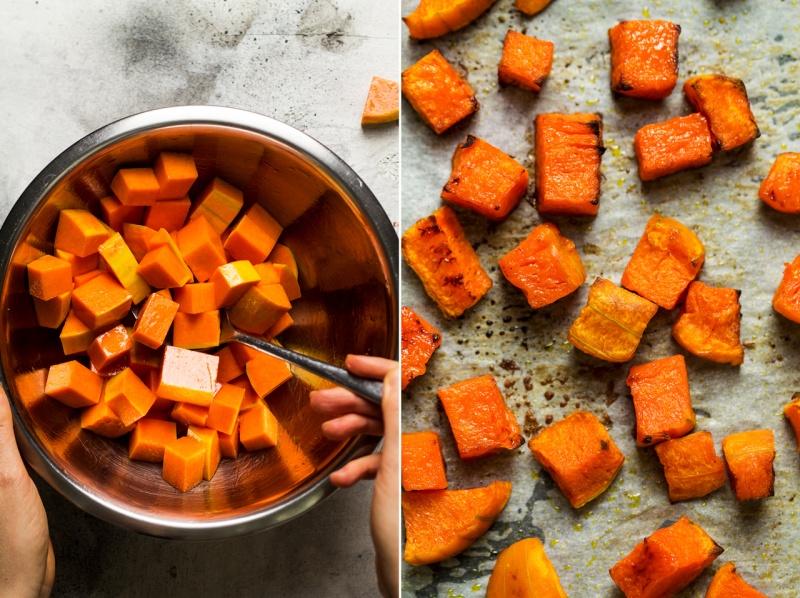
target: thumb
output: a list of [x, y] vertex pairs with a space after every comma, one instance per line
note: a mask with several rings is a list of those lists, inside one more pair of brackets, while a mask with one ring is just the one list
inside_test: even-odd
[[384, 380], [382, 402], [382, 412], [384, 423], [384, 441], [382, 450], [383, 460], [396, 470], [399, 463], [399, 412], [400, 378], [400, 366], [396, 366], [389, 371]]
[[0, 466], [10, 475], [25, 469], [15, 439], [13, 425], [13, 419], [8, 397], [4, 389], [0, 385]]

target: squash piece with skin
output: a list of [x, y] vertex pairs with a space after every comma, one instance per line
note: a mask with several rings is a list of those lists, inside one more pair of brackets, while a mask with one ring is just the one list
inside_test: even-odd
[[496, 562], [487, 586], [486, 598], [567, 598], [555, 568], [548, 558], [540, 540], [536, 538], [527, 538], [513, 544], [501, 552]]
[[416, 39], [430, 39], [463, 28], [476, 19], [493, 5], [497, 0], [420, 0], [420, 4], [413, 12], [403, 19], [409, 30], [410, 37]]
[[766, 595], [759, 592], [746, 582], [737, 571], [733, 562], [727, 562], [717, 572], [711, 582], [705, 595], [705, 598], [768, 598]]
[[389, 122], [397, 121], [399, 117], [399, 87], [397, 83], [380, 77], [373, 77], [371, 83], [362, 116], [361, 125], [370, 125], [381, 124]]

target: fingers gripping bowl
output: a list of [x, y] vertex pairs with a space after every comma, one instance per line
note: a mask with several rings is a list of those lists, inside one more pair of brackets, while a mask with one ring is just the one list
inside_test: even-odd
[[327, 476], [346, 461], [375, 450], [376, 439], [364, 437], [345, 442], [327, 441], [320, 432], [321, 417], [310, 410], [307, 393], [328, 383], [294, 367], [294, 377], [270, 397], [270, 407], [284, 428], [276, 449], [241, 455], [237, 460], [224, 460], [213, 479], [182, 495], [161, 479], [160, 465], [129, 461], [126, 442], [109, 440], [80, 430], [80, 416], [43, 393], [48, 366], [65, 360], [56, 331], [38, 327], [31, 299], [27, 292], [26, 264], [45, 252], [50, 252], [60, 210], [81, 207], [98, 213], [99, 200], [108, 194], [111, 179], [119, 167], [149, 165], [161, 151], [192, 152], [200, 174], [190, 196], [217, 175], [244, 191], [245, 203], [259, 202], [285, 227], [281, 240], [296, 253], [303, 296], [293, 306], [294, 325], [280, 337], [286, 347], [338, 365], [349, 352], [396, 358], [397, 330], [397, 236], [375, 197], [356, 174], [332, 152], [303, 133], [269, 118], [235, 109], [197, 106], [161, 109], [132, 116], [98, 129], [62, 153], [35, 178], [11, 210], [0, 232], [0, 269], [3, 273], [1, 339], [3, 388], [10, 397], [20, 449], [33, 468], [60, 493], [83, 510], [110, 522], [141, 533], [180, 539], [211, 539], [232, 537], [271, 527], [301, 514], [333, 491]]

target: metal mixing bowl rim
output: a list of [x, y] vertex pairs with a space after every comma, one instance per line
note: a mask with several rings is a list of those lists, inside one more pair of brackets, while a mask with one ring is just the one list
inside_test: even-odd
[[[216, 106], [184, 106], [151, 110], [127, 117], [104, 126], [81, 139], [52, 160], [31, 182], [13, 206], [0, 229], [0, 272], [7, 272], [22, 231], [41, 201], [63, 177], [92, 155], [120, 141], [154, 129], [175, 126], [207, 125], [235, 128], [272, 138], [302, 155], [340, 186], [359, 207], [379, 241], [390, 270], [391, 296], [397, 301], [399, 258], [397, 233], [374, 195], [358, 175], [330, 149], [306, 134], [282, 122], [245, 110]], [[174, 539], [197, 540], [227, 539], [267, 529], [293, 519], [319, 503], [335, 491], [328, 475], [338, 466], [376, 449], [376, 439], [361, 437], [351, 444], [321, 472], [323, 476], [292, 491], [288, 499], [246, 515], [208, 521], [167, 519], [128, 509], [107, 501], [74, 482], [49, 459], [22, 420], [16, 408], [2, 367], [0, 367], [0, 380], [10, 400], [17, 439], [22, 455], [38, 474], [63, 496], [83, 510], [107, 522], [144, 534]], [[397, 338], [392, 338], [393, 358], [397, 358]]]

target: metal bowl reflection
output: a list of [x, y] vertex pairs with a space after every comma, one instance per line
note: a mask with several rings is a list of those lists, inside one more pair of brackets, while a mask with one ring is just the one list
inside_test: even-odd
[[80, 429], [78, 413], [43, 395], [47, 367], [64, 359], [56, 330], [39, 329], [27, 289], [26, 264], [44, 252], [51, 252], [57, 218], [61, 209], [80, 207], [97, 212], [99, 199], [108, 194], [110, 180], [118, 167], [148, 165], [163, 150], [192, 152], [201, 174], [190, 196], [216, 175], [243, 189], [246, 203], [259, 202], [286, 228], [281, 241], [293, 249], [298, 260], [303, 297], [292, 305], [295, 325], [280, 337], [285, 346], [340, 365], [348, 352], [396, 357], [397, 325], [397, 237], [382, 208], [357, 175], [329, 150], [301, 132], [269, 118], [234, 109], [214, 107], [180, 107], [142, 113], [105, 126], [67, 149], [41, 172], [14, 205], [0, 232], [0, 271], [4, 273], [2, 295], [2, 383], [11, 400], [20, 450], [36, 472], [74, 504], [101, 519], [141, 533], [179, 539], [227, 538], [274, 526], [301, 514], [333, 491], [327, 476], [346, 461], [375, 449], [376, 438], [362, 437], [342, 444], [325, 440], [320, 433], [321, 418], [308, 407], [308, 392], [328, 383], [296, 368], [294, 378], [270, 396], [270, 406], [284, 427], [277, 448], [224, 460], [214, 478], [183, 495], [161, 480], [160, 465], [128, 461], [126, 442], [108, 440]]

